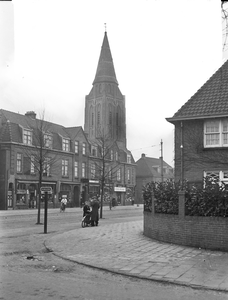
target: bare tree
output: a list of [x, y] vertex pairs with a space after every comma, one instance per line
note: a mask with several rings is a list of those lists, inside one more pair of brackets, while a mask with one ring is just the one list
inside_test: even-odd
[[41, 190], [43, 178], [45, 176], [49, 176], [51, 167], [53, 167], [56, 161], [56, 155], [52, 152], [53, 141], [53, 137], [50, 131], [51, 123], [45, 121], [45, 112], [43, 111], [39, 119], [35, 119], [31, 122], [32, 130], [32, 136], [31, 145], [26, 147], [24, 151], [25, 156], [28, 163], [27, 168], [31, 174], [38, 174], [38, 189], [37, 206], [38, 210], [37, 219], [37, 224], [41, 224], [40, 220], [41, 198], [42, 200]]
[[104, 131], [96, 138], [96, 140], [93, 144], [97, 149], [98, 154], [98, 158], [93, 160], [91, 163], [90, 167], [93, 174], [90, 174], [95, 178], [99, 180], [100, 184], [100, 193], [101, 201], [100, 214], [100, 218], [104, 217], [103, 216], [103, 205], [105, 193], [105, 189], [111, 182], [112, 184], [115, 177], [116, 179], [116, 176], [120, 163], [118, 159], [114, 159], [114, 155], [115, 141], [111, 138], [109, 134], [105, 134]]
[[222, 27], [223, 33], [223, 51], [227, 50], [226, 49], [227, 44], [228, 30], [228, 0], [221, 0], [221, 5], [222, 19], [223, 25], [222, 23], [223, 29]]

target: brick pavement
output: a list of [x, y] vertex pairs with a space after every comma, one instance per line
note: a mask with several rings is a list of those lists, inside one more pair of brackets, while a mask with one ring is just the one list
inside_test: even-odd
[[154, 280], [162, 281], [194, 287], [209, 289], [219, 290], [228, 292], [228, 253], [216, 251], [211, 251], [200, 249], [187, 247], [155, 241], [143, 236], [143, 221], [130, 222], [111, 224], [102, 224], [97, 227], [89, 227], [76, 229], [62, 234], [56, 235], [45, 241], [46, 247], [54, 251], [55, 254], [64, 258], [83, 264], [121, 274]]

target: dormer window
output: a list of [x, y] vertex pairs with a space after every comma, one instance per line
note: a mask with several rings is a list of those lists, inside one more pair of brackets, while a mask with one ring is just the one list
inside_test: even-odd
[[27, 129], [23, 129], [23, 143], [27, 145], [32, 145], [32, 131]]
[[97, 147], [95, 146], [91, 146], [91, 152], [92, 156], [96, 156], [95, 157], [97, 156]]
[[127, 163], [131, 163], [131, 155], [128, 154], [127, 157]]
[[63, 138], [62, 141], [62, 150], [68, 152], [70, 151], [70, 140], [65, 138]]
[[44, 134], [44, 147], [48, 148], [52, 148], [52, 136], [48, 134]]

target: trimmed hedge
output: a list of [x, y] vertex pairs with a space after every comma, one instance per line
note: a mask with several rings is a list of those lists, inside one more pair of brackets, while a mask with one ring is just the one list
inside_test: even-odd
[[[186, 180], [184, 183], [182, 189], [186, 191], [185, 200], [185, 214], [191, 216], [205, 216], [224, 217], [228, 217], [228, 191], [224, 183], [219, 182], [207, 177], [204, 179], [204, 183], [202, 187], [192, 185], [190, 186]], [[158, 213], [174, 214], [178, 214], [178, 192], [181, 188], [181, 186], [180, 182], [175, 182], [172, 180], [168, 180], [162, 183], [160, 182], [151, 182], [147, 184], [143, 189], [144, 207], [144, 211], [152, 212], [152, 194], [154, 195], [155, 201], [155, 212]]]

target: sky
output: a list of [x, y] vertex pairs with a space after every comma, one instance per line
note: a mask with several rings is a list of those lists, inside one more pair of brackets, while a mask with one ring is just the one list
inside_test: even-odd
[[[165, 120], [171, 117], [211, 76], [224, 61], [222, 50], [222, 27], [220, 1], [216, 0], [82, 0], [14, 0], [10, 1], [0, 1], [0, 108], [22, 114], [32, 110], [36, 112], [38, 117], [45, 111], [45, 119], [67, 127], [80, 126], [84, 127], [84, 118], [85, 96], [90, 92], [95, 75], [105, 30], [105, 24], [119, 87], [126, 100], [127, 148], [131, 151], [136, 162], [144, 152], [149, 157], [159, 158], [163, 154], [164, 161], [173, 166], [174, 162], [174, 126]], [[161, 139], [163, 144], [161, 153]]]

